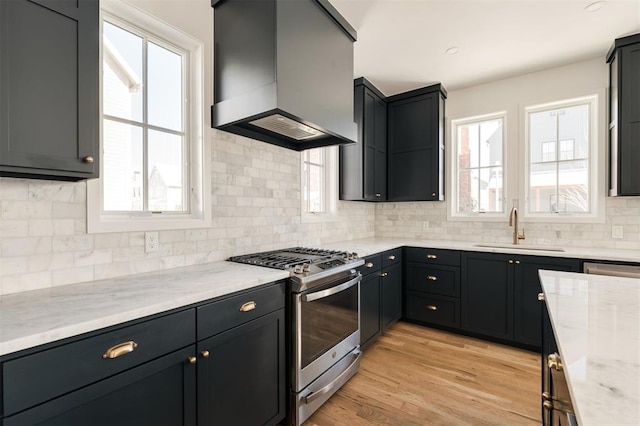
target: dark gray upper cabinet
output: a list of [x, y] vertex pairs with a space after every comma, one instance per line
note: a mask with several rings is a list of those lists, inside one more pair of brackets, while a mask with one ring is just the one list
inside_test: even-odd
[[388, 201], [444, 201], [444, 102], [447, 93], [442, 85], [437, 84], [388, 98]]
[[609, 141], [610, 163], [609, 196], [640, 196], [640, 169], [637, 165], [640, 160], [640, 34], [636, 34], [616, 39], [607, 56], [607, 61], [610, 65], [609, 122]]
[[2, 0], [0, 4], [0, 176], [42, 178], [62, 180], [77, 180], [98, 177], [99, 51], [99, 0], [66, 1], [28, 0]]
[[354, 119], [358, 127], [358, 133], [357, 144], [340, 146], [340, 200], [349, 200], [384, 201], [387, 197], [387, 113], [385, 96], [363, 77], [354, 81]]

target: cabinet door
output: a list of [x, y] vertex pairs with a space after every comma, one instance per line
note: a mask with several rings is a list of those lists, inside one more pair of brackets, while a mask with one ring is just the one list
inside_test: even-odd
[[513, 336], [513, 291], [512, 287], [513, 263], [513, 256], [499, 254], [477, 253], [462, 253], [461, 310], [462, 328], [468, 331], [498, 338], [510, 340]]
[[618, 125], [619, 132], [618, 147], [620, 195], [640, 195], [640, 168], [637, 167], [640, 159], [640, 42], [631, 45], [622, 47], [619, 52], [619, 79], [618, 94], [619, 98]]
[[391, 267], [384, 269], [381, 279], [382, 299], [382, 331], [386, 330], [387, 328], [402, 317], [402, 269], [400, 263]]
[[519, 343], [540, 347], [542, 333], [541, 329], [542, 315], [541, 303], [537, 300], [537, 296], [542, 290], [538, 274], [539, 269], [563, 271], [580, 271], [580, 261], [573, 259], [522, 256], [515, 258], [514, 271], [515, 276], [514, 287], [514, 340]]
[[439, 92], [415, 96], [388, 103], [388, 133], [389, 137], [388, 156], [388, 200], [393, 201], [421, 201], [438, 200], [439, 165], [438, 116], [438, 109]]
[[31, 424], [68, 426], [101, 425], [105, 426], [118, 424], [137, 425], [195, 425], [196, 403], [196, 365], [189, 363], [187, 359], [195, 355], [195, 346], [190, 346], [84, 388], [4, 419], [2, 423], [6, 426]]
[[380, 284], [380, 276], [378, 272], [374, 272], [364, 276], [360, 284], [360, 344], [364, 347], [367, 343], [371, 342], [381, 334], [381, 319], [380, 306], [381, 297]]
[[285, 383], [285, 359], [284, 310], [280, 309], [198, 343], [198, 403], [198, 425], [253, 425], [276, 424], [284, 419], [287, 389]]
[[0, 2], [0, 175], [37, 177], [70, 180], [98, 177], [98, 147], [99, 9], [98, 0], [69, 1], [44, 1], [13, 0]]
[[374, 150], [374, 166], [373, 189], [372, 200], [387, 200], [387, 109], [385, 101], [376, 97], [374, 106], [375, 128], [373, 140]]

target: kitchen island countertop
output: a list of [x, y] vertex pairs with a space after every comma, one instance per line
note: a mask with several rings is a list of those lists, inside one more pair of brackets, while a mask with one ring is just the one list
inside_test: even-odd
[[578, 423], [582, 426], [597, 425], [640, 425], [640, 279], [550, 271], [539, 271], [549, 315], [558, 346]]

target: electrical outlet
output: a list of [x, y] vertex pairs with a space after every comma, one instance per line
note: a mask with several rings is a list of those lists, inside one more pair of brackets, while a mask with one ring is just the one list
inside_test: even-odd
[[429, 229], [429, 221], [423, 221], [422, 228], [423, 231], [428, 231]]
[[624, 235], [623, 230], [623, 226], [612, 226], [612, 238], [617, 239], [622, 239]]
[[159, 248], [159, 245], [158, 232], [146, 232], [145, 235], [145, 251], [146, 253], [157, 252]]

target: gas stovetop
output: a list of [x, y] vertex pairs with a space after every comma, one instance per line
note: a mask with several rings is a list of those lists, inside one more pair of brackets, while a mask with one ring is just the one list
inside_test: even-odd
[[298, 291], [308, 288], [312, 282], [322, 282], [336, 275], [341, 275], [363, 264], [365, 260], [358, 258], [356, 253], [341, 251], [299, 247], [231, 257], [229, 261], [290, 271], [293, 282], [297, 284]]

